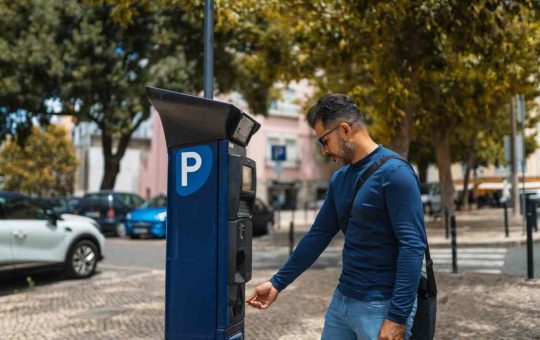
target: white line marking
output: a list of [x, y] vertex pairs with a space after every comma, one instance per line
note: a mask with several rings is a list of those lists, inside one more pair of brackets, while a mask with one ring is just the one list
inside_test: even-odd
[[[467, 259], [485, 259], [504, 260], [506, 256], [505, 254], [463, 254], [458, 252], [457, 256], [459, 260], [463, 258]], [[432, 259], [444, 259], [451, 258], [451, 254], [432, 254]]]
[[[494, 267], [504, 266], [504, 261], [492, 261], [470, 260], [462, 260], [458, 259], [457, 264], [458, 262], [458, 266], [473, 266]], [[439, 260], [434, 262], [435, 267], [436, 266], [440, 264], [451, 264], [453, 260], [449, 259], [446, 259], [448, 260]]]

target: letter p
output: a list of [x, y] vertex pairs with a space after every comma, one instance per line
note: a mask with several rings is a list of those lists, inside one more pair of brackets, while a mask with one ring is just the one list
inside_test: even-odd
[[[201, 156], [195, 152], [181, 152], [181, 186], [184, 187], [188, 186], [188, 182], [187, 177], [188, 173], [195, 172], [201, 168], [202, 162]], [[195, 160], [195, 164], [188, 166], [188, 160], [190, 158]]]

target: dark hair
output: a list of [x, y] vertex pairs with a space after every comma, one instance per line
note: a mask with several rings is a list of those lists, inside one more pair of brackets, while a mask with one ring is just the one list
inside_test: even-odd
[[314, 128], [316, 122], [320, 120], [324, 127], [328, 127], [330, 123], [336, 120], [341, 119], [347, 122], [360, 122], [363, 126], [365, 123], [364, 115], [358, 108], [355, 101], [350, 97], [343, 94], [333, 93], [324, 96], [319, 99], [316, 105], [315, 105], [308, 110], [307, 117], [308, 122], [311, 127]]

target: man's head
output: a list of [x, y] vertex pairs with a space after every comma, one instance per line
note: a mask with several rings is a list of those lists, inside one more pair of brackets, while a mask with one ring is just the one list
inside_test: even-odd
[[353, 99], [343, 94], [329, 94], [319, 99], [316, 105], [309, 109], [307, 117], [308, 122], [318, 136], [324, 154], [331, 156], [334, 160], [347, 164], [352, 163], [356, 153], [355, 139], [358, 139], [360, 135], [367, 135], [365, 124], [364, 116], [357, 106]]

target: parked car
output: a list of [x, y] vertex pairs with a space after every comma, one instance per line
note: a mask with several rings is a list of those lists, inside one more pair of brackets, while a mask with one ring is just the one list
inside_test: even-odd
[[100, 226], [103, 233], [112, 233], [117, 236], [122, 237], [126, 236], [125, 224], [124, 224], [126, 214], [143, 203], [143, 199], [136, 194], [111, 191], [101, 191], [93, 193], [87, 193], [79, 203], [78, 208], [79, 214], [85, 216], [92, 218], [97, 221]]
[[65, 270], [69, 277], [78, 279], [92, 276], [95, 272], [98, 263], [102, 258], [105, 241], [96, 222], [92, 219], [76, 215], [66, 214], [59, 214], [43, 205], [40, 201], [18, 193], [10, 192], [0, 192], [0, 272], [34, 269], [39, 268], [57, 268]]
[[126, 215], [125, 226], [126, 234], [131, 238], [137, 238], [144, 235], [149, 235], [160, 238], [164, 238], [166, 234], [167, 204], [167, 197], [164, 195], [160, 195], [149, 199], [142, 204], [138, 209], [133, 210]]
[[53, 209], [56, 213], [61, 214], [67, 213], [72, 214], [77, 213], [77, 208], [81, 198], [70, 196], [55, 196], [53, 197], [46, 197], [41, 199], [49, 208]]
[[426, 183], [421, 185], [420, 189], [421, 191], [421, 199], [423, 206], [425, 215], [433, 215], [441, 213], [441, 191], [439, 183]]
[[260, 199], [256, 199], [252, 215], [253, 231], [254, 236], [266, 235], [272, 232], [274, 228], [274, 209]]

